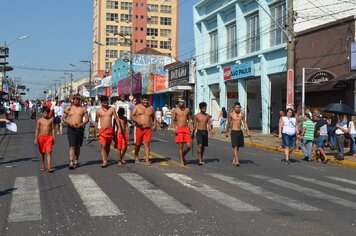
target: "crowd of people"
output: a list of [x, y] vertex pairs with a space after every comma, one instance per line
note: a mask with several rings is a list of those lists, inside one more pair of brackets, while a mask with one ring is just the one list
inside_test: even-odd
[[350, 147], [350, 151], [348, 154], [356, 156], [356, 116], [348, 116], [344, 114], [335, 114], [329, 113], [321, 114], [320, 111], [316, 110], [312, 113], [310, 109], [305, 109], [304, 116], [294, 113], [293, 109], [289, 108], [285, 112], [280, 112], [280, 119], [278, 132], [280, 141], [280, 147], [285, 149], [285, 159], [281, 159], [285, 164], [290, 164], [289, 158], [292, 151], [301, 149], [304, 155], [304, 161], [312, 161], [313, 153], [316, 155], [316, 160], [322, 163], [326, 164], [329, 160], [325, 152], [327, 147], [331, 150], [336, 150], [336, 154], [335, 159], [340, 161], [344, 160], [345, 151], [344, 150], [346, 140], [350, 140], [349, 144], [347, 143]]
[[[71, 99], [70, 104], [62, 101], [45, 102], [41, 104], [41, 117], [36, 120], [36, 125], [34, 142], [38, 147], [40, 155], [40, 170], [46, 170], [51, 173], [54, 171], [51, 165], [51, 161], [52, 149], [57, 135], [63, 135], [63, 130], [62, 123], [67, 124], [67, 135], [69, 146], [69, 169], [76, 169], [79, 165], [79, 158], [84, 138], [84, 130], [92, 122], [94, 126], [94, 136], [99, 139], [100, 147], [101, 148], [102, 168], [108, 167], [108, 158], [110, 151], [112, 142], [114, 142], [114, 147], [117, 151], [117, 165], [121, 166], [126, 164], [125, 157], [129, 141], [129, 130], [131, 126], [135, 128], [134, 134], [135, 138], [134, 149], [134, 159], [135, 163], [140, 163], [139, 156], [140, 149], [143, 143], [144, 148], [145, 158], [144, 164], [150, 167], [150, 144], [152, 140], [152, 132], [157, 129], [166, 128], [173, 131], [175, 135], [175, 142], [178, 147], [178, 155], [180, 160], [180, 164], [183, 168], [187, 164], [185, 158], [192, 146], [192, 141], [195, 137], [197, 142], [198, 165], [204, 165], [204, 151], [208, 144], [209, 135], [213, 137], [214, 133], [211, 123], [211, 116], [207, 114], [207, 104], [203, 102], [199, 104], [200, 111], [192, 118], [190, 109], [185, 106], [185, 101], [180, 98], [176, 107], [172, 109], [166, 105], [161, 109], [154, 110], [149, 103], [149, 97], [143, 94], [138, 105], [135, 100], [128, 102], [125, 100], [125, 96], [121, 96], [119, 103], [125, 103], [129, 104], [130, 113], [129, 117], [127, 112], [124, 108], [119, 106], [118, 111], [109, 105], [109, 98], [105, 96], [100, 97], [100, 107], [96, 109], [94, 118], [89, 111], [90, 107], [79, 95], [74, 95]], [[231, 125], [231, 141], [233, 152], [232, 165], [239, 166], [238, 153], [239, 148], [244, 147], [244, 142], [243, 129], [249, 135], [248, 125], [242, 112], [240, 104], [237, 101], [234, 105], [233, 111], [227, 114], [226, 130], [225, 131], [226, 137], [229, 137], [229, 131]], [[47, 156], [47, 167], [45, 167], [45, 159]], [[37, 109], [37, 105], [30, 108], [32, 109]]]

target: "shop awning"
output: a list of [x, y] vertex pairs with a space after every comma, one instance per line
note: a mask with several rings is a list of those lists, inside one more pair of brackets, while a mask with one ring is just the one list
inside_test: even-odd
[[169, 88], [165, 89], [155, 92], [155, 94], [165, 93], [170, 92], [176, 92], [190, 90], [194, 89], [191, 87], [193, 86], [185, 85], [178, 85], [180, 86], [176, 86]]
[[[346, 89], [351, 81], [356, 80], [356, 72], [351, 72], [344, 75], [339, 76], [332, 80], [328, 82], [322, 83], [310, 83], [305, 85], [305, 91], [308, 92], [326, 91], [330, 91], [341, 90]], [[300, 84], [298, 87], [298, 92], [302, 92], [302, 87]]]

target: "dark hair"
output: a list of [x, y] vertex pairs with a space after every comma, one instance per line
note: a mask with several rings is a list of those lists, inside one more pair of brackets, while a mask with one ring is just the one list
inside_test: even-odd
[[122, 116], [125, 114], [125, 109], [121, 107], [121, 108], [118, 109], [118, 113], [121, 117]]
[[240, 102], [235, 102], [234, 104], [234, 108], [237, 104], [238, 105], [241, 107], [241, 106]]
[[289, 111], [292, 111], [292, 117], [294, 117], [295, 113], [294, 115], [294, 110], [291, 108], [287, 108], [285, 112], [285, 116]]
[[223, 118], [227, 118], [227, 112], [225, 107], [223, 107], [222, 110], [222, 114]]
[[42, 111], [42, 113], [47, 112], [49, 115], [50, 111], [50, 108], [46, 106], [43, 106], [42, 109], [41, 113]]
[[108, 102], [109, 100], [109, 98], [108, 97], [103, 95], [103, 96], [100, 97], [100, 101], [103, 102]]
[[149, 100], [149, 96], [147, 94], [143, 94], [141, 97], [141, 100], [145, 99]]
[[207, 103], [205, 102], [201, 102], [199, 105], [199, 109], [201, 109], [205, 107], [206, 108], [207, 107]]
[[305, 113], [304, 116], [305, 116], [309, 119], [311, 119], [310, 114], [309, 113]]

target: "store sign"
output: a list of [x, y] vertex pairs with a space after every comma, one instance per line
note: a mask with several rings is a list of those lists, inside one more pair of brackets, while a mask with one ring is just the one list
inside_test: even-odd
[[196, 62], [197, 61], [193, 60], [189, 62], [189, 84], [195, 84], [196, 78]]
[[254, 76], [253, 62], [248, 62], [237, 65], [231, 66], [231, 79], [237, 79], [244, 78], [252, 76]]
[[163, 66], [174, 62], [176, 61], [172, 58], [167, 56], [146, 55], [142, 54], [137, 54], [133, 56], [133, 65], [136, 66], [155, 65], [163, 65]]
[[[122, 80], [118, 81], [118, 93], [119, 95], [123, 94], [127, 94], [130, 93], [131, 82], [131, 78], [130, 76]], [[140, 74], [135, 74], [133, 77], [132, 85], [132, 89], [133, 93], [141, 93], [142, 91], [142, 75]]]
[[314, 73], [310, 76], [309, 77], [307, 80], [308, 83], [316, 83], [316, 84], [329, 82], [330, 81], [334, 79], [335, 79], [336, 76], [332, 73], [328, 71], [322, 70]]
[[356, 70], [356, 42], [352, 42], [351, 47], [351, 70]]
[[231, 67], [228, 67], [224, 68], [224, 80], [227, 81], [225, 80], [230, 80], [231, 78]]
[[159, 74], [154, 76], [154, 90], [155, 92], [160, 91], [167, 88], [168, 87], [167, 78], [165, 75], [161, 75]]
[[188, 85], [189, 83], [189, 63], [185, 63], [184, 65], [177, 67], [173, 69], [169, 70], [169, 87], [172, 87], [182, 85]]

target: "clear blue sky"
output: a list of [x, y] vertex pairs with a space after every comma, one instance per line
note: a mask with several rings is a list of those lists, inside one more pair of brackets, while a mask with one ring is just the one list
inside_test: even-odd
[[[81, 60], [87, 60], [91, 59], [92, 26], [93, 0], [36, 0], [32, 1], [26, 0], [1, 0], [1, 7], [0, 22], [2, 22], [0, 29], [0, 43], [6, 42], [10, 43], [20, 36], [25, 35], [30, 35], [29, 39], [19, 40], [10, 45], [10, 56], [8, 59], [10, 65], [24, 67], [42, 69], [47, 70], [33, 70], [16, 68], [8, 74], [10, 78], [18, 77], [22, 78], [23, 83], [30, 88], [30, 92], [27, 92], [27, 98], [43, 98], [43, 90], [48, 88], [50, 84], [54, 84], [53, 80], [57, 80], [61, 77], [65, 76], [62, 70], [72, 70], [68, 63], [76, 64], [79, 71], [84, 71], [74, 73], [74, 80], [82, 77], [88, 75], [88, 65], [78, 62]], [[192, 15], [192, 8], [199, 0], [180, 0], [179, 7], [180, 16], [179, 29], [179, 51], [180, 59], [188, 59], [191, 55], [190, 51], [194, 49]], [[49, 71], [46, 69], [59, 71]]]

